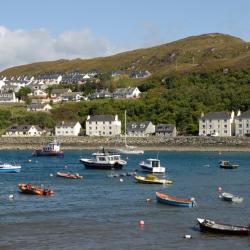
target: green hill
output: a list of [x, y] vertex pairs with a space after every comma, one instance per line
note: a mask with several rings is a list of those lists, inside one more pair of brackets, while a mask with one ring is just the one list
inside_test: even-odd
[[223, 67], [246, 67], [250, 60], [250, 44], [238, 38], [227, 35], [216, 33], [190, 37], [173, 42], [150, 48], [142, 49], [121, 53], [113, 56], [96, 58], [87, 60], [78, 59], [70, 60], [63, 60], [35, 63], [19, 66], [7, 69], [1, 72], [0, 75], [25, 75], [23, 74], [35, 75], [50, 72], [62, 72], [75, 70], [88, 71], [92, 69], [96, 69], [105, 72], [119, 69], [136, 70], [148, 70], [153, 73], [158, 74], [167, 74], [175, 72], [180, 72], [200, 71], [213, 69], [217, 69]]

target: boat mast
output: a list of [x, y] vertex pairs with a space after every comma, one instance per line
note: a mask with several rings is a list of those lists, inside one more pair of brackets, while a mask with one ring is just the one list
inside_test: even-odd
[[125, 146], [127, 147], [126, 134], [126, 109], [125, 111], [125, 130], [124, 134], [125, 138]]

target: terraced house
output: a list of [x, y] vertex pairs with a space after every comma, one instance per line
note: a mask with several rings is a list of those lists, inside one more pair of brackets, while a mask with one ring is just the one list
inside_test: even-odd
[[238, 136], [249, 136], [250, 134], [250, 110], [247, 111], [242, 113], [238, 112], [238, 114], [235, 119], [235, 135]]

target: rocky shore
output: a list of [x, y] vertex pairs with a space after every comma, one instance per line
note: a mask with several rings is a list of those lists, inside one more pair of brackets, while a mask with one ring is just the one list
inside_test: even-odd
[[[246, 151], [250, 151], [250, 138], [246, 137], [205, 137], [191, 136], [187, 137], [181, 136], [166, 138], [157, 137], [139, 137], [127, 138], [128, 145], [137, 146], [145, 150], [155, 150], [178, 151]], [[124, 137], [90, 137], [80, 136], [78, 137], [57, 137], [59, 138], [51, 137], [0, 137], [0, 150], [5, 150], [7, 149], [12, 150], [17, 149], [21, 150], [30, 149], [28, 150], [39, 148], [44, 144], [53, 139], [58, 139], [64, 149], [71, 149], [78, 150], [99, 148], [103, 146], [107, 148], [121, 147], [124, 146]]]

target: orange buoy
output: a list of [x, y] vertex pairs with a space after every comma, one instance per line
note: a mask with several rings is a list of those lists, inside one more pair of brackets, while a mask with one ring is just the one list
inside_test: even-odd
[[218, 192], [222, 192], [222, 188], [220, 187], [218, 187], [217, 190]]
[[144, 224], [145, 224], [143, 220], [140, 220], [139, 223], [140, 226], [144, 226]]

